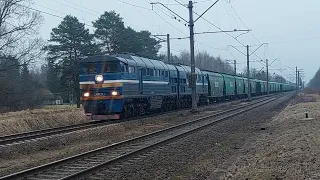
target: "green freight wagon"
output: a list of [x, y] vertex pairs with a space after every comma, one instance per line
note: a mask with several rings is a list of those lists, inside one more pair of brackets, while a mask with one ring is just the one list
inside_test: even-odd
[[245, 94], [245, 89], [244, 78], [235, 76], [236, 82], [235, 88], [236, 94], [238, 97], [243, 97]]
[[261, 90], [261, 94], [266, 94], [267, 92], [267, 82], [265, 81], [260, 80]]
[[210, 72], [204, 72], [207, 74], [208, 88], [208, 95], [209, 101], [210, 103], [214, 102], [221, 101], [224, 96], [224, 80], [222, 75], [218, 73]]
[[222, 75], [224, 79], [225, 91], [225, 95], [227, 99], [232, 99], [235, 95], [235, 77], [230, 75], [222, 74]]
[[255, 95], [257, 92], [257, 86], [258, 80], [254, 79], [250, 79], [251, 90], [251, 94]]

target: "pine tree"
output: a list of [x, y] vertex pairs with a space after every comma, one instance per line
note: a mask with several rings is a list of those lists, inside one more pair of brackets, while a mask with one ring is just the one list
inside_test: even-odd
[[88, 29], [85, 28], [85, 24], [79, 22], [77, 18], [70, 15], [67, 15], [63, 20], [57, 27], [52, 29], [51, 36], [49, 42], [52, 43], [45, 48], [48, 50], [48, 55], [53, 64], [59, 67], [59, 70], [61, 70], [61, 76], [60, 83], [61, 87], [64, 87], [63, 92], [66, 96], [71, 92], [73, 92], [74, 100], [75, 98], [79, 108], [80, 106], [79, 73], [79, 60], [85, 57], [96, 54], [98, 50], [96, 46], [93, 42], [93, 35], [90, 34]]
[[125, 27], [122, 19], [119, 14], [118, 14], [113, 11], [103, 13], [99, 18], [99, 19], [93, 22], [93, 26], [96, 28], [95, 33], [95, 37], [99, 40], [100, 44], [99, 45], [102, 52], [106, 54], [124, 53], [125, 52], [133, 53], [140, 56], [151, 58], [156, 58], [158, 52], [160, 48], [159, 41], [155, 40], [156, 39], [150, 37], [151, 33], [147, 31], [143, 31], [137, 32], [130, 27]]

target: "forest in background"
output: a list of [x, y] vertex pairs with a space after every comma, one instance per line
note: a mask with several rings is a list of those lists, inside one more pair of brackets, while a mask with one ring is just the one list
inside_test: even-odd
[[[75, 103], [79, 104], [79, 61], [84, 58], [94, 55], [125, 53], [132, 53], [138, 56], [165, 61], [167, 61], [166, 55], [158, 53], [161, 46], [160, 41], [152, 37], [150, 32], [146, 30], [137, 31], [128, 26], [126, 27], [120, 15], [113, 11], [105, 12], [93, 22], [94, 32], [90, 33], [89, 29], [75, 17], [71, 15], [65, 16], [56, 28], [52, 29], [49, 40], [44, 40], [39, 35], [39, 29], [45, 20], [38, 11], [33, 10], [34, 5], [32, 0], [1, 0], [0, 5], [0, 96], [0, 112], [12, 111], [37, 107], [58, 95], [65, 103]], [[206, 52], [200, 52], [196, 54], [196, 66], [201, 69], [232, 74], [234, 74], [233, 64], [231, 64], [220, 57], [216, 57]], [[190, 56], [189, 51], [183, 50], [179, 55], [170, 55], [174, 63], [190, 65]], [[266, 80], [266, 72], [261, 70], [251, 69], [251, 77], [263, 80]], [[284, 78], [278, 75], [270, 75], [273, 81], [281, 82], [285, 82]], [[246, 72], [244, 71], [237, 74], [245, 76]], [[42, 64], [40, 69], [35, 68], [38, 64]]]
[[320, 67], [317, 72], [316, 72], [314, 76], [310, 81], [307, 86], [309, 88], [305, 91], [307, 92], [314, 93], [320, 93]]

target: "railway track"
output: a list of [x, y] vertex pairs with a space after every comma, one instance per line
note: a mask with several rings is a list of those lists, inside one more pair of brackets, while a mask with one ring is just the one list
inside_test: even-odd
[[[73, 125], [66, 126], [53, 128], [34, 131], [9, 135], [4, 136], [0, 136], [0, 146], [4, 146], [16, 143], [21, 143], [25, 142], [29, 140], [33, 140], [37, 139], [51, 136], [61, 134], [67, 133], [84, 129], [92, 128], [109, 124], [118, 123], [125, 121], [131, 120], [135, 120], [139, 118], [145, 118], [158, 115], [162, 115], [172, 113], [179, 111], [181, 111], [181, 109], [177, 110], [176, 110], [163, 113], [159, 113], [149, 114], [139, 117], [135, 117], [123, 120], [102, 121], [94, 121], [86, 123]], [[256, 97], [252, 99], [258, 99], [263, 97]]]
[[259, 100], [231, 109], [212, 114], [208, 116], [200, 118], [174, 126], [134, 138], [117, 143], [94, 150], [64, 159], [40, 166], [13, 174], [0, 178], [0, 180], [11, 179], [80, 179], [87, 176], [103, 167], [107, 167], [142, 152], [159, 145], [164, 144], [182, 137], [218, 122], [243, 113], [271, 102], [282, 96], [278, 96], [274, 97], [269, 97]]
[[33, 139], [41, 138], [53, 135], [66, 133], [69, 132], [75, 131], [88, 128], [91, 128], [107, 124], [110, 123], [107, 121], [94, 121], [90, 122], [81, 124], [66, 126], [54, 128], [40, 130], [23, 133], [15, 134], [11, 135], [3, 136], [0, 137], [0, 145], [6, 145], [14, 143], [17, 143]]

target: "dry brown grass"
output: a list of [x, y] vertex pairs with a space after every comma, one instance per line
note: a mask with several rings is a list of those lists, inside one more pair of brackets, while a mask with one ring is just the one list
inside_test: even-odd
[[[316, 94], [300, 94], [289, 106], [271, 121], [268, 126], [269, 132], [262, 134], [257, 138], [256, 142], [247, 145], [249, 151], [238, 157], [225, 175], [220, 179], [320, 179], [320, 160], [318, 156], [320, 153], [319, 145], [320, 147], [320, 96]], [[304, 108], [308, 108], [309, 116], [314, 119], [305, 119]]]
[[81, 108], [77, 109], [72, 106], [46, 106], [41, 109], [27, 110], [15, 112], [12, 112], [0, 114], [0, 135], [6, 135], [14, 133], [18, 133], [36, 130], [56, 127], [75, 124], [85, 122], [87, 121], [85, 116]]
[[320, 89], [316, 88], [304, 88], [303, 91], [304, 93], [309, 94], [320, 94]]

